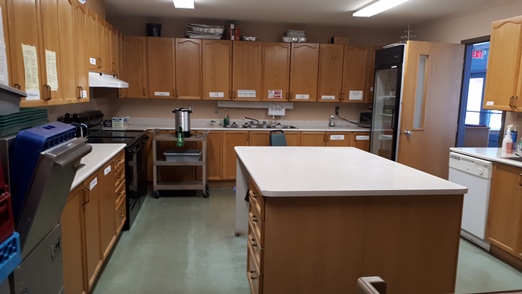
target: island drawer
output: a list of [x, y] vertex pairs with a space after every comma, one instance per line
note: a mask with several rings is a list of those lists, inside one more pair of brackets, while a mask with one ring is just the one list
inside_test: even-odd
[[125, 169], [123, 168], [115, 168], [115, 187], [117, 188], [119, 187], [121, 183], [125, 181]]
[[260, 273], [263, 273], [263, 262], [262, 262], [264, 257], [263, 255], [264, 251], [259, 242], [259, 240], [252, 231], [249, 231], [248, 238], [248, 243], [251, 248], [252, 248], [252, 252]]
[[249, 213], [249, 225], [251, 228], [253, 233], [257, 238], [262, 249], [263, 247], [264, 249], [264, 222], [261, 222], [259, 218], [252, 209]]
[[248, 280], [252, 294], [259, 294], [263, 293], [263, 277], [258, 268], [255, 259], [252, 247], [249, 241], [247, 249], [247, 274]]
[[249, 190], [249, 198], [250, 206], [255, 208], [256, 211], [258, 216], [259, 216], [261, 221], [265, 221], [265, 208], [264, 210], [265, 202], [264, 198], [262, 195], [260, 191], [252, 180], [250, 181]]
[[125, 198], [126, 193], [125, 186], [125, 181], [124, 181], [116, 188], [115, 193], [115, 203], [116, 205]]
[[114, 218], [116, 231], [118, 234], [121, 230], [125, 222], [126, 218], [126, 202], [124, 198], [117, 204], [115, 211]]

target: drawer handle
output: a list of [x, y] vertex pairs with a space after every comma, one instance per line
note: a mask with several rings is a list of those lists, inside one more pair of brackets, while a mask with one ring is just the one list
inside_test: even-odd
[[256, 198], [257, 198], [257, 196], [255, 192], [251, 190], [250, 189], [249, 193], [251, 197]]
[[119, 215], [119, 218], [124, 218], [125, 215], [122, 211]]
[[255, 271], [250, 271], [250, 278], [253, 280], [258, 279], [257, 272]]
[[251, 244], [253, 247], [257, 247], [257, 244], [255, 238], [251, 238], [250, 241], [251, 239]]
[[253, 222], [258, 222], [258, 219], [256, 215], [252, 214], [252, 218], [251, 216]]

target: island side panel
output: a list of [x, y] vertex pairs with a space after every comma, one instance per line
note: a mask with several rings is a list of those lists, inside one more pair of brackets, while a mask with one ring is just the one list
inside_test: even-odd
[[453, 293], [455, 285], [457, 268], [463, 195], [424, 196], [368, 197], [366, 212], [365, 223], [363, 274], [367, 276], [379, 276], [386, 281], [389, 293], [414, 294], [421, 293], [428, 294]]
[[235, 236], [246, 235], [248, 231], [248, 215], [249, 203], [245, 200], [248, 190], [249, 179], [249, 175], [244, 165], [238, 157], [236, 160], [236, 174], [235, 209]]
[[315, 294], [320, 293], [355, 293], [357, 279], [362, 273], [362, 261], [365, 201], [365, 197], [265, 197], [265, 212], [263, 277], [264, 293], [276, 294], [285, 293]]

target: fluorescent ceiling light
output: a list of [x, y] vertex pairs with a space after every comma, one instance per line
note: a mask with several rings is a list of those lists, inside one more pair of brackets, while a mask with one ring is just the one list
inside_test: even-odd
[[409, 0], [381, 0], [359, 10], [354, 13], [353, 14], [354, 17], [370, 17], [377, 14], [401, 4]]
[[173, 1], [175, 8], [188, 9], [194, 9], [194, 0], [173, 0]]

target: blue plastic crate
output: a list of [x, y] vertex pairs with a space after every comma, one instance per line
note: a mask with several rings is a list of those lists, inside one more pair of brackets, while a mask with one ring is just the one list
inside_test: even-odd
[[20, 240], [18, 232], [14, 232], [12, 236], [7, 239], [7, 240], [0, 244], [0, 283], [4, 281], [11, 273], [21, 262], [21, 257]]

